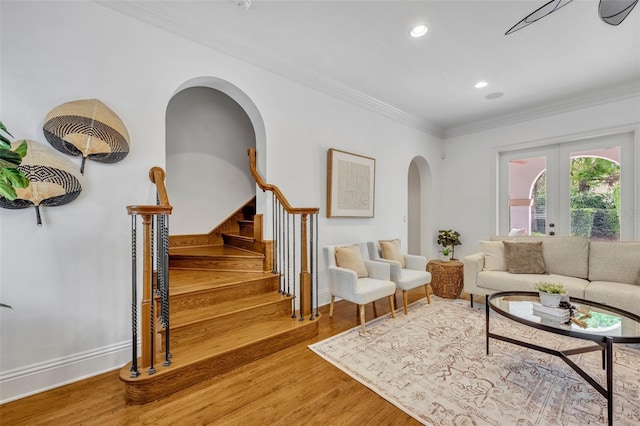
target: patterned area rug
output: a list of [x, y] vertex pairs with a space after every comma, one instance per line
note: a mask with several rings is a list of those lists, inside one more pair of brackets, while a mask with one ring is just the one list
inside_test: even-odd
[[[494, 339], [490, 343], [490, 356], [485, 355], [485, 309], [470, 309], [468, 302], [432, 297], [432, 305], [416, 301], [406, 317], [400, 310], [394, 320], [388, 315], [367, 323], [367, 335], [359, 336], [359, 326], [308, 347], [316, 353], [422, 423], [428, 425], [607, 425], [607, 400], [602, 396], [559, 358]], [[614, 425], [640, 425], [640, 345], [614, 344]], [[513, 322], [492, 312], [491, 331], [534, 342], [553, 349], [565, 349], [589, 345], [593, 343], [533, 329]], [[570, 357], [575, 363], [587, 370], [602, 386], [607, 384], [600, 351]]]

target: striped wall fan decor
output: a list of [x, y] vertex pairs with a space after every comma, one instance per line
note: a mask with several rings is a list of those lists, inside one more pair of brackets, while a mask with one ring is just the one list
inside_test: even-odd
[[53, 108], [46, 117], [43, 129], [45, 137], [54, 148], [66, 154], [77, 156], [82, 156], [81, 173], [83, 175], [86, 159], [107, 163], [115, 163], [125, 158], [129, 152], [130, 144], [128, 132], [123, 122], [112, 110], [99, 100], [95, 99], [70, 101]]
[[[57, 206], [66, 204], [76, 199], [82, 190], [82, 186], [78, 176], [74, 172], [75, 167], [73, 163], [52, 149], [36, 141], [26, 140], [27, 146], [27, 153], [18, 167], [25, 175], [29, 181], [29, 186], [25, 188], [16, 188], [17, 198], [12, 201], [0, 196], [0, 207], [10, 209], [21, 209], [31, 207], [35, 207], [38, 227], [42, 225], [40, 206]], [[24, 140], [20, 140], [12, 143], [13, 150]]]

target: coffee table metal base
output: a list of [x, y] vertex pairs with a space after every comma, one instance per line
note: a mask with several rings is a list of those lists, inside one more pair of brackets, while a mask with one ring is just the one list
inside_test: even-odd
[[[613, 425], [613, 339], [610, 337], [606, 337], [606, 342], [584, 347], [559, 351], [493, 333], [489, 332], [490, 318], [490, 310], [489, 295], [486, 295], [486, 354], [489, 355], [489, 339], [492, 338], [559, 357], [602, 395], [607, 399], [608, 413], [608, 424]], [[602, 351], [603, 363], [603, 368], [606, 372], [606, 388], [599, 383], [570, 359], [569, 356], [594, 351]]]

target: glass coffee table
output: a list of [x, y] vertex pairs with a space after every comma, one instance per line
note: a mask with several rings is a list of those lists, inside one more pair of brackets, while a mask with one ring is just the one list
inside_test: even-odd
[[[538, 292], [511, 291], [494, 293], [486, 296], [486, 353], [489, 354], [489, 342], [490, 338], [504, 341], [559, 357], [608, 400], [608, 424], [613, 425], [613, 343], [640, 343], [640, 317], [620, 309], [590, 301], [571, 297], [570, 304], [575, 307], [573, 319], [566, 322], [544, 315], [535, 315], [533, 307], [539, 303]], [[556, 334], [592, 341], [595, 345], [564, 350], [551, 349], [531, 343], [496, 334], [490, 331], [490, 310], [521, 324]], [[595, 351], [602, 351], [602, 365], [606, 372], [606, 388], [572, 361], [568, 356]]]

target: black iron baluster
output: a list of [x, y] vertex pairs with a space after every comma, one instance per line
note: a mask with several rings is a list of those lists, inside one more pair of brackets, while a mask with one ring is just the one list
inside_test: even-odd
[[319, 233], [318, 213], [314, 214], [315, 218], [316, 228], [316, 255], [315, 259], [316, 269], [315, 279], [316, 285], [316, 317], [319, 317], [319, 286], [318, 261], [319, 253], [318, 249]]
[[310, 283], [309, 281], [310, 289], [310, 298], [309, 302], [310, 310], [310, 320], [314, 320], [314, 311], [313, 307], [314, 291], [314, 266], [314, 253], [315, 255], [314, 246], [314, 224], [315, 222], [313, 213], [310, 217], [309, 231], [310, 230], [309, 248], [310, 260], [309, 258], [310, 270]]
[[163, 293], [164, 297], [163, 306], [164, 313], [163, 314], [165, 330], [165, 360], [164, 365], [167, 366], [171, 364], [170, 341], [170, 320], [169, 316], [170, 312], [169, 307], [169, 231], [169, 219], [168, 215], [163, 215], [163, 247], [162, 254], [163, 252], [162, 273], [164, 285]]
[[[148, 373], [150, 375], [156, 372], [154, 364], [155, 346], [155, 292], [153, 276], [153, 268], [149, 268], [152, 269], [149, 271], [150, 277], [149, 283], [150, 287], [150, 298], [151, 296], [150, 305], [150, 360], [151, 364]], [[151, 219], [151, 259], [154, 259], [154, 228], [155, 220]]]
[[138, 338], [137, 333], [137, 222], [137, 217], [134, 213], [132, 216], [132, 228], [131, 232], [132, 246], [131, 245], [132, 253], [132, 332], [132, 354], [131, 377], [138, 377], [139, 375], [137, 360], [137, 342]]

